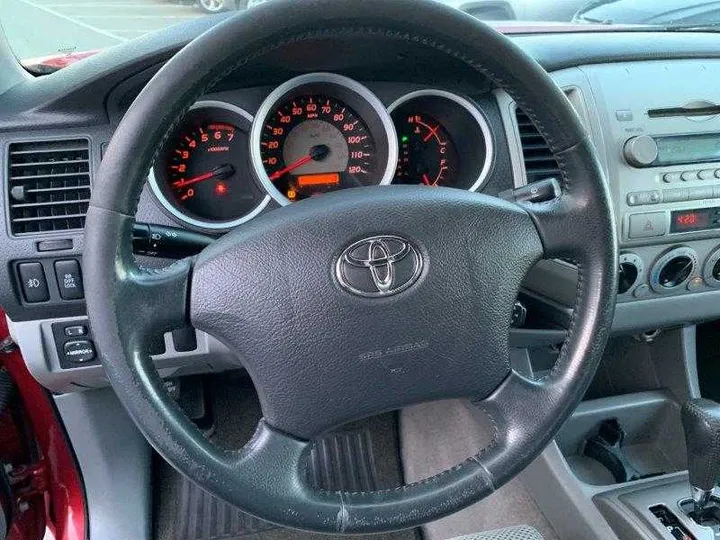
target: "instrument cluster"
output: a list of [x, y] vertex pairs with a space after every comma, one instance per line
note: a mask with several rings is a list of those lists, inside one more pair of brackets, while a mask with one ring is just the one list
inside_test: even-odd
[[263, 211], [272, 199], [281, 206], [334, 191], [356, 187], [393, 184], [418, 184], [433, 188], [442, 186], [476, 191], [482, 187], [491, 168], [494, 154], [491, 131], [482, 112], [466, 98], [443, 90], [420, 90], [405, 95], [386, 107], [368, 88], [350, 78], [328, 73], [313, 73], [294, 78], [276, 88], [263, 102], [254, 117], [240, 107], [219, 101], [199, 101], [188, 113], [161, 150], [149, 178], [151, 189], [165, 210], [176, 219], [193, 228], [220, 231], [228, 230], [251, 219]]

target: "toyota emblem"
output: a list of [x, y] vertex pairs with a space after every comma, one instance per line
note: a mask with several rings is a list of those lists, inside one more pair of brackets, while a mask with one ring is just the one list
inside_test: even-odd
[[354, 243], [345, 249], [337, 261], [335, 269], [338, 282], [346, 290], [354, 294], [365, 297], [382, 297], [396, 294], [410, 287], [420, 276], [423, 266], [423, 259], [418, 249], [409, 241], [397, 236], [374, 236]]

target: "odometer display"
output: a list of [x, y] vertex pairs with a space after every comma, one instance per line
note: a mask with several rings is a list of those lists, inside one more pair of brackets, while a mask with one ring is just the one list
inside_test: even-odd
[[292, 202], [332, 190], [377, 184], [375, 143], [365, 122], [345, 103], [325, 95], [305, 95], [293, 98], [281, 104], [269, 117], [262, 133], [260, 144], [262, 163], [269, 178], [280, 192]]
[[376, 96], [358, 82], [339, 75], [326, 73], [314, 73], [297, 77], [279, 86], [263, 102], [254, 120], [251, 133], [251, 156], [256, 175], [270, 196], [282, 205], [339, 190], [391, 183], [397, 159], [397, 142], [392, 121], [386, 109]]

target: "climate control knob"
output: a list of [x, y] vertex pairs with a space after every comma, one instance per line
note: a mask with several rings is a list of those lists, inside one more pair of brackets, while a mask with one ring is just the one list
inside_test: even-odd
[[703, 270], [703, 278], [706, 284], [712, 287], [720, 287], [720, 246], [714, 252], [713, 251], [705, 262]]
[[660, 271], [658, 278], [660, 286], [667, 288], [674, 288], [685, 282], [690, 276], [694, 267], [694, 262], [689, 256], [683, 255], [674, 258], [666, 263]]
[[622, 253], [619, 258], [619, 269], [618, 290], [618, 294], [621, 295], [626, 293], [634, 287], [638, 281], [638, 277], [643, 275], [644, 268], [642, 259], [637, 255], [633, 253]]
[[698, 257], [696, 252], [692, 249], [688, 247], [678, 247], [666, 253], [658, 259], [652, 269], [650, 282], [651, 286], [656, 292], [663, 293], [675, 291], [687, 283], [694, 274], [698, 266]]

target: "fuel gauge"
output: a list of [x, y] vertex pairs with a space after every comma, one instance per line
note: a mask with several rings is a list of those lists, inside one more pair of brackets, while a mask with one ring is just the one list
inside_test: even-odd
[[490, 171], [494, 155], [491, 131], [485, 117], [475, 104], [460, 96], [443, 90], [426, 89], [412, 92], [398, 99], [389, 108], [398, 138], [398, 161], [393, 184], [415, 184], [437, 187], [443, 186], [475, 191], [482, 187]]
[[399, 140], [399, 158], [395, 178], [395, 183], [411, 184], [423, 184], [429, 186], [442, 186], [455, 187], [455, 183], [458, 178], [458, 156], [455, 146], [446, 130], [438, 120], [426, 114], [408, 114], [402, 124], [396, 124]]

